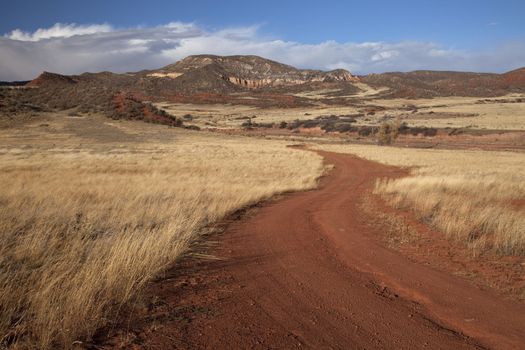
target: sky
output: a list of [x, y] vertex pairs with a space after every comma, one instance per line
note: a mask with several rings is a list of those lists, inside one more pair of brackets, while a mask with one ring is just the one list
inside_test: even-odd
[[433, 0], [307, 1], [285, 0], [247, 1], [227, 0], [221, 1], [175, 0], [122, 1], [0, 0], [0, 80], [30, 80], [45, 70], [65, 74], [104, 71], [124, 72], [158, 68], [193, 54], [254, 54], [303, 68], [326, 69], [345, 68], [356, 74], [363, 74], [423, 69], [492, 72], [503, 72], [525, 66], [525, 0], [519, 0]]

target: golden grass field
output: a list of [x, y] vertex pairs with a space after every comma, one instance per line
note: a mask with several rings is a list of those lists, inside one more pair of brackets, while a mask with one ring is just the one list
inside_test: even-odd
[[393, 206], [412, 209], [423, 222], [427, 222], [442, 232], [448, 237], [468, 244], [476, 254], [484, 250], [493, 250], [500, 254], [517, 255], [525, 255], [525, 153], [467, 150], [440, 150], [354, 145], [316, 145], [315, 148], [336, 152], [351, 153], [364, 158], [395, 166], [410, 167], [412, 176], [399, 179], [384, 179], [377, 182], [375, 192], [381, 195]]
[[[498, 130], [525, 130], [525, 102], [515, 103], [508, 103], [519, 98], [524, 99], [524, 94], [510, 94], [505, 96], [490, 98], [462, 97], [444, 97], [429, 99], [420, 99], [414, 100], [404, 99], [374, 100], [375, 104], [387, 108], [388, 114], [396, 116], [401, 115], [406, 117], [402, 119], [410, 126], [446, 128], [447, 127]], [[419, 112], [414, 115], [407, 115], [406, 111], [402, 111], [402, 106], [413, 105], [417, 107]], [[432, 112], [436, 115], [429, 115], [428, 112]], [[478, 103], [481, 100], [487, 103]]]
[[308, 120], [322, 115], [337, 114], [351, 114], [358, 113], [358, 108], [350, 106], [348, 107], [321, 107], [309, 108], [305, 107], [284, 109], [280, 108], [260, 108], [252, 106], [242, 105], [208, 104], [191, 104], [169, 103], [157, 103], [156, 106], [165, 110], [171, 114], [182, 117], [187, 114], [193, 115], [194, 119], [186, 123], [196, 125], [202, 128], [239, 128], [246, 118], [253, 118], [252, 121], [259, 123], [274, 123], [278, 124], [282, 121], [289, 122], [296, 120]]
[[16, 344], [22, 348], [70, 348], [78, 341], [89, 340], [96, 330], [109, 323], [136, 298], [145, 284], [160, 274], [182, 256], [205, 229], [234, 211], [283, 192], [314, 188], [324, 169], [321, 157], [313, 153], [295, 150], [280, 142], [209, 135], [189, 132], [136, 122], [117, 122], [95, 117], [73, 118], [48, 116], [46, 123], [28, 125], [18, 129], [4, 129], [0, 131], [0, 226], [2, 233], [0, 248], [0, 344]]
[[[0, 130], [0, 227], [3, 233], [0, 249], [0, 344], [29, 348], [71, 347], [78, 341], [88, 340], [101, 327], [110, 324], [136, 300], [145, 284], [174, 264], [209, 227], [234, 211], [283, 192], [314, 188], [325, 169], [320, 155], [287, 147], [286, 141], [226, 136], [222, 134], [201, 133], [136, 122], [116, 121], [98, 116], [69, 117], [65, 113], [44, 114], [28, 124]], [[394, 206], [413, 210], [423, 222], [429, 223], [450, 238], [466, 243], [475, 254], [485, 250], [492, 250], [500, 254], [525, 254], [525, 154], [514, 152], [418, 149], [342, 144], [311, 144], [312, 148], [347, 153], [388, 164], [411, 168], [411, 176], [402, 179], [378, 181], [374, 190]], [[230, 127], [242, 123], [238, 116], [257, 114], [257, 122], [275, 122], [300, 118], [310, 119], [318, 115], [352, 113], [351, 107], [339, 109], [258, 110], [248, 107], [183, 105], [175, 114], [210, 114], [193, 121], [201, 125], [211, 122]], [[460, 109], [459, 99], [450, 98], [447, 103]], [[388, 101], [401, 108], [404, 101]]]
[[[312, 119], [320, 116], [337, 115], [353, 115], [361, 113], [367, 114], [367, 110], [377, 105], [386, 109], [377, 111], [372, 115], [366, 115], [357, 119], [356, 125], [380, 125], [385, 116], [399, 117], [411, 127], [462, 128], [492, 130], [525, 130], [525, 102], [515, 103], [516, 99], [525, 99], [525, 94], [515, 94], [494, 98], [458, 97], [443, 97], [428, 99], [371, 99], [374, 95], [383, 90], [368, 90], [361, 86], [363, 93], [351, 96], [347, 98], [359, 98], [359, 102], [349, 102], [348, 106], [326, 105], [320, 102], [317, 106], [284, 109], [280, 108], [260, 108], [251, 106], [216, 104], [199, 104], [159, 103], [155, 105], [174, 115], [181, 117], [189, 113], [195, 118], [187, 123], [204, 128], [238, 128], [249, 117], [258, 123], [276, 123]], [[296, 95], [313, 99], [327, 97], [323, 95], [335, 90], [320, 90]], [[416, 114], [406, 110], [408, 105], [417, 107]], [[478, 102], [482, 99], [484, 103]]]

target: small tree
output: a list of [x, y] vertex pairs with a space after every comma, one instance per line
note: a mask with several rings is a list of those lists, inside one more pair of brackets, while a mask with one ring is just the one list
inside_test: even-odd
[[401, 122], [399, 118], [395, 118], [397, 119], [393, 122], [383, 122], [380, 126], [378, 133], [378, 141], [380, 145], [389, 145], [393, 143], [398, 136], [401, 126]]
[[246, 129], [252, 129], [253, 124], [251, 118], [249, 118], [245, 121], [240, 125]]
[[401, 124], [401, 119], [398, 117], [397, 117], [394, 122], [392, 126], [391, 134], [392, 138], [392, 142], [396, 140], [399, 135], [402, 123]]
[[392, 143], [391, 127], [391, 123], [383, 122], [380, 126], [378, 133], [378, 141], [380, 145], [388, 145]]

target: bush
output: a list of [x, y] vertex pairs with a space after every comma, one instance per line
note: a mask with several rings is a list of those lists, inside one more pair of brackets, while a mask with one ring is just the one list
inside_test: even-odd
[[393, 129], [391, 124], [386, 122], [383, 122], [380, 126], [378, 134], [378, 140], [380, 145], [390, 145], [392, 142], [392, 131]]
[[274, 126], [274, 124], [272, 123], [257, 123], [253, 124], [254, 126], [262, 128], [273, 128]]
[[395, 118], [397, 119], [393, 122], [384, 122], [380, 125], [378, 133], [378, 141], [380, 145], [389, 145], [393, 143], [397, 138], [400, 132], [402, 124], [399, 118]]
[[342, 132], [349, 132], [356, 131], [357, 128], [353, 127], [351, 124], [347, 123], [338, 123], [340, 124], [335, 124], [334, 129], [335, 127], [335, 131]]
[[253, 125], [251, 119], [252, 118], [248, 118], [246, 121], [241, 124], [241, 126], [245, 128], [249, 128], [251, 129]]
[[363, 136], [368, 136], [376, 132], [376, 128], [371, 126], [361, 126], [358, 131], [358, 135]]

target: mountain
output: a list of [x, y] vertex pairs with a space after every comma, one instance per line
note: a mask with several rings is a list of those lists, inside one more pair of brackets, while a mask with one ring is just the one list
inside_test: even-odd
[[521, 87], [525, 86], [525, 67], [523, 68], [517, 69], [506, 73], [502, 75], [502, 77], [506, 84], [510, 87]]
[[[44, 110], [77, 108], [84, 111], [97, 111], [119, 118], [131, 115], [137, 118], [149, 118], [153, 120], [164, 120], [165, 116], [146, 101], [166, 101], [186, 103], [215, 103], [248, 104], [264, 107], [278, 107], [282, 108], [317, 105], [321, 103], [342, 105], [355, 103], [362, 95], [358, 94], [367, 85], [376, 88], [387, 87], [375, 98], [428, 98], [442, 96], [474, 96], [483, 97], [504, 95], [510, 92], [525, 92], [525, 68], [501, 74], [435, 71], [417, 71], [405, 73], [397, 72], [367, 75], [358, 77], [343, 69], [328, 71], [301, 69], [256, 56], [233, 56], [195, 55], [159, 69], [120, 74], [110, 72], [90, 73], [69, 76], [45, 72], [27, 84], [27, 89], [0, 89], [0, 99], [4, 100], [0, 107], [11, 112], [22, 106]], [[303, 92], [326, 90], [328, 95], [308, 94]]]
[[59, 84], [71, 84], [76, 83], [89, 85], [97, 82], [106, 86], [113, 85], [119, 85], [123, 88], [129, 88], [145, 94], [163, 96], [170, 94], [191, 94], [202, 92], [223, 94], [248, 90], [290, 86], [313, 83], [358, 82], [359, 79], [346, 70], [341, 69], [329, 71], [311, 70], [302, 70], [283, 64], [256, 56], [229, 56], [197, 55], [188, 57], [175, 63], [159, 69], [134, 73], [120, 74], [115, 74], [107, 72], [99, 73], [86, 73], [75, 76], [66, 76], [45, 72], [28, 84], [28, 86], [43, 87]]
[[[91, 73], [69, 76], [48, 72], [44, 72], [25, 86], [33, 88], [25, 92], [26, 97], [32, 104], [43, 105], [50, 108], [66, 109], [76, 107], [88, 110], [106, 111], [111, 109], [116, 96], [125, 95], [137, 101], [160, 101], [218, 103], [256, 103], [264, 106], [291, 107], [309, 104], [306, 99], [294, 96], [281, 96], [291, 89], [308, 90], [328, 87], [342, 84], [352, 91], [359, 91], [351, 84], [360, 81], [348, 71], [341, 69], [329, 71], [311, 70], [303, 70], [256, 56], [228, 56], [199, 55], [188, 57], [178, 62], [156, 70], [148, 70], [131, 73], [118, 74], [109, 72]], [[260, 98], [250, 101], [235, 95], [237, 93], [257, 94]]]
[[152, 77], [176, 79], [190, 83], [195, 83], [193, 88], [205, 87], [214, 82], [220, 82], [222, 86], [230, 86], [229, 83], [242, 88], [255, 89], [267, 87], [287, 86], [319, 82], [358, 82], [359, 79], [346, 70], [340, 69], [326, 72], [318, 70], [302, 70], [280, 63], [256, 56], [228, 56], [224, 57], [212, 55], [199, 55], [188, 57], [176, 63], [150, 73], [146, 75]]
[[425, 98], [443, 96], [466, 96], [485, 97], [505, 95], [510, 92], [521, 92], [525, 91], [525, 67], [514, 71], [502, 74], [461, 72], [443, 71], [431, 71], [423, 70], [404, 73], [398, 72], [376, 74], [372, 74], [362, 77], [361, 80], [365, 83], [375, 87], [386, 87], [390, 88], [389, 97], [419, 98]]
[[[252, 94], [287, 94], [303, 91], [337, 88], [342, 91], [341, 95], [347, 96], [360, 90], [355, 83], [364, 83], [376, 88], [383, 87], [389, 88], [388, 92], [383, 93], [382, 97], [424, 98], [442, 96], [472, 96], [483, 97], [503, 95], [508, 93], [525, 91], [525, 68], [501, 74], [439, 71], [394, 72], [369, 75], [358, 77], [343, 69], [327, 71], [300, 69], [284, 64], [256, 56], [234, 56], [194, 55], [156, 70], [147, 70], [133, 73], [117, 74], [108, 72], [94, 73], [86, 73], [74, 76], [67, 76], [44, 72], [26, 86], [56, 90], [62, 87], [74, 102], [84, 103], [78, 99], [90, 104], [94, 99], [92, 94], [125, 92], [150, 100], [183, 100], [190, 103], [192, 98], [197, 98], [199, 102], [236, 102], [231, 94], [242, 92]], [[307, 104], [307, 101], [290, 96], [291, 105]]]
[[55, 85], [68, 84], [72, 84], [77, 83], [75, 79], [71, 77], [59, 74], [44, 71], [44, 72], [35, 79], [34, 79], [25, 85], [31, 87], [35, 87]]

